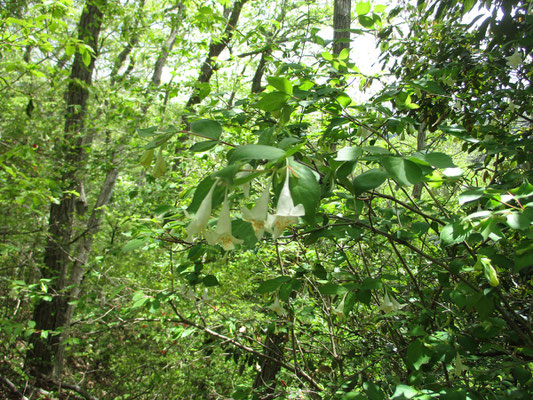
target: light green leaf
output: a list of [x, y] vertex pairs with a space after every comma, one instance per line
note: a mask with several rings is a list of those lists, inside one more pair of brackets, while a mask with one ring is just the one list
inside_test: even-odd
[[217, 140], [220, 138], [222, 131], [222, 126], [218, 122], [211, 120], [206, 119], [202, 119], [197, 121], [192, 122], [190, 126], [192, 132], [200, 136], [204, 137], [208, 139]]
[[166, 173], [166, 163], [161, 151], [159, 151], [157, 155], [156, 160], [152, 174], [153, 178], [158, 178]]
[[346, 147], [338, 151], [337, 156], [335, 159], [337, 161], [355, 161], [361, 157], [363, 151], [361, 147], [355, 146], [353, 147]]
[[229, 156], [229, 163], [234, 163], [238, 161], [245, 160], [275, 160], [285, 156], [285, 151], [281, 149], [275, 147], [263, 145], [251, 144], [247, 144], [249, 145], [239, 146], [232, 150]]
[[484, 195], [484, 188], [476, 188], [474, 189], [470, 189], [462, 192], [459, 196], [458, 201], [459, 199], [459, 204], [462, 205], [469, 202], [474, 201], [480, 198]]
[[516, 230], [523, 230], [528, 229], [531, 223], [531, 222], [527, 216], [521, 213], [515, 212], [513, 212], [507, 215], [507, 221], [506, 221], [509, 227]]
[[264, 95], [255, 105], [256, 107], [265, 111], [270, 112], [280, 110], [289, 98], [290, 96], [284, 93], [280, 92], [272, 92]]
[[149, 238], [139, 238], [128, 241], [122, 248], [122, 251], [126, 252], [134, 250], [142, 247], [149, 242]]
[[352, 101], [350, 97], [346, 94], [343, 93], [336, 98], [337, 102], [344, 108], [350, 105]]
[[350, 51], [349, 48], [343, 48], [338, 56], [339, 59], [342, 60], [347, 60], [349, 56]]
[[356, 5], [356, 12], [359, 16], [368, 14], [370, 12], [371, 8], [371, 6], [369, 2], [361, 2]]
[[267, 82], [272, 86], [279, 91], [288, 95], [292, 95], [293, 93], [293, 87], [289, 80], [287, 78], [281, 77], [267, 77]]
[[154, 149], [149, 149], [144, 151], [140, 159], [140, 164], [146, 168], [147, 168], [150, 166], [153, 159], [154, 151]]

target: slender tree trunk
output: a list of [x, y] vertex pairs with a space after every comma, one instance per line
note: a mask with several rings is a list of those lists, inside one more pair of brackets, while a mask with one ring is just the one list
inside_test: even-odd
[[284, 351], [283, 351], [287, 338], [286, 334], [277, 334], [269, 331], [266, 336], [264, 354], [272, 358], [263, 358], [260, 362], [260, 369], [257, 374], [253, 385], [253, 389], [264, 388], [259, 391], [259, 399], [263, 400], [274, 399], [276, 383], [276, 376], [281, 368], [281, 363], [274, 361], [277, 359], [282, 360]]
[[344, 49], [350, 49], [350, 37], [351, 9], [351, 0], [334, 0], [334, 20], [333, 24], [334, 30], [333, 53], [338, 55]]
[[[424, 149], [426, 145], [426, 136], [427, 120], [424, 115], [423, 121], [421, 123], [418, 130], [417, 137], [417, 151], [420, 151]], [[414, 199], [420, 200], [423, 186], [422, 183], [416, 183], [413, 187], [412, 195]]]
[[[249, 0], [237, 0], [234, 4], [228, 21], [226, 25], [225, 30], [221, 38], [211, 42], [206, 59], [202, 65], [200, 73], [196, 83], [200, 85], [209, 82], [216, 68], [214, 64], [214, 59], [220, 55], [230, 42], [233, 36], [243, 5]], [[200, 96], [198, 88], [197, 90], [196, 88], [186, 104], [185, 108], [191, 110], [191, 108], [200, 103], [202, 99]]]
[[85, 65], [82, 55], [78, 52], [75, 56], [72, 67], [66, 97], [66, 117], [63, 139], [55, 145], [64, 166], [59, 179], [63, 184], [63, 196], [58, 204], [52, 204], [50, 209], [48, 239], [46, 244], [42, 277], [50, 280], [51, 301], [40, 300], [35, 306], [33, 316], [36, 332], [43, 332], [43, 335], [36, 333], [30, 339], [31, 347], [27, 354], [27, 365], [35, 376], [51, 376], [58, 377], [61, 371], [54, 371], [54, 359], [60, 340], [58, 332], [64, 328], [68, 320], [68, 298], [65, 294], [68, 280], [68, 270], [71, 259], [71, 240], [74, 224], [74, 210], [76, 197], [71, 193], [80, 186], [80, 170], [85, 153], [85, 146], [90, 138], [83, 134], [83, 128], [89, 94], [88, 88], [92, 81], [98, 38], [101, 28], [106, 0], [88, 2], [83, 10], [78, 27], [78, 39], [92, 48], [94, 52], [89, 64]]

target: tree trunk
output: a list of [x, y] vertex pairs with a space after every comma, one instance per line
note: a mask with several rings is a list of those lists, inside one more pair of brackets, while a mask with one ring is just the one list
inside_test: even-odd
[[260, 369], [257, 374], [253, 385], [253, 389], [264, 388], [259, 391], [259, 399], [263, 400], [274, 399], [276, 384], [276, 376], [281, 368], [281, 364], [275, 359], [283, 360], [283, 349], [287, 339], [287, 334], [277, 334], [269, 331], [266, 336], [264, 354], [270, 358], [263, 358], [260, 362]]
[[[219, 56], [226, 47], [227, 47], [231, 40], [237, 24], [243, 5], [249, 0], [239, 0], [234, 3], [230, 17], [227, 23], [223, 34], [221, 38], [211, 42], [208, 54], [206, 59], [202, 65], [200, 73], [196, 83], [198, 84], [208, 83], [210, 80], [216, 67], [214, 64], [214, 59]], [[193, 106], [200, 103], [202, 99], [199, 94], [199, 92], [196, 88], [186, 104], [185, 108], [190, 111]]]
[[350, 49], [350, 37], [351, 9], [351, 0], [334, 0], [334, 20], [333, 24], [334, 30], [333, 49], [333, 53], [337, 55], [344, 49]]
[[83, 134], [83, 126], [89, 93], [88, 88], [91, 84], [97, 50], [98, 37], [100, 32], [106, 0], [87, 2], [83, 10], [78, 27], [78, 39], [89, 46], [95, 52], [86, 66], [81, 53], [76, 53], [72, 67], [66, 97], [66, 117], [63, 139], [56, 144], [56, 150], [62, 160], [63, 167], [59, 181], [63, 183], [63, 196], [58, 204], [52, 204], [50, 210], [48, 236], [45, 251], [42, 277], [50, 280], [51, 301], [40, 300], [35, 306], [33, 316], [36, 332], [44, 332], [44, 335], [37, 333], [30, 338], [31, 347], [27, 354], [27, 365], [34, 376], [50, 376], [57, 377], [60, 371], [54, 371], [54, 358], [60, 339], [58, 332], [64, 328], [68, 320], [68, 297], [65, 292], [67, 286], [68, 268], [71, 261], [71, 240], [74, 224], [74, 209], [76, 198], [72, 193], [80, 186], [80, 175], [78, 171], [81, 167], [85, 152], [84, 148], [90, 138]]
[[[427, 120], [424, 115], [423, 121], [421, 123], [418, 130], [417, 137], [417, 151], [424, 150], [426, 145], [426, 134]], [[413, 187], [412, 195], [414, 199], [420, 200], [422, 192], [423, 184], [421, 183], [416, 183]]]

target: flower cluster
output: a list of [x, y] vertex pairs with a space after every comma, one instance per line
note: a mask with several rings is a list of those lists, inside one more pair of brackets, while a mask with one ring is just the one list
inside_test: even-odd
[[[291, 170], [287, 167], [284, 183], [280, 193], [275, 214], [268, 214], [268, 206], [270, 198], [270, 183], [266, 187], [253, 208], [242, 207], [242, 218], [251, 223], [257, 239], [260, 240], [266, 231], [272, 234], [273, 239], [277, 239], [284, 231], [290, 225], [298, 222], [298, 217], [305, 215], [305, 210], [302, 204], [295, 205], [291, 193], [289, 184]], [[233, 237], [231, 229], [230, 203], [226, 194], [215, 230], [205, 230], [211, 216], [213, 193], [217, 184], [216, 182], [203, 200], [187, 228], [187, 240], [192, 241], [195, 236], [204, 235], [210, 245], [220, 244], [226, 251], [234, 249], [236, 244], [240, 244], [244, 241]]]

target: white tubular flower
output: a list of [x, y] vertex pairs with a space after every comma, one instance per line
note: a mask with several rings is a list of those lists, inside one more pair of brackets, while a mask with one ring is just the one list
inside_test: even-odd
[[211, 245], [220, 244], [226, 252], [235, 248], [235, 244], [239, 244], [243, 243], [243, 241], [232, 236], [231, 225], [231, 219], [230, 214], [229, 203], [226, 196], [223, 204], [215, 231], [206, 231], [205, 235], [207, 242]]
[[332, 313], [336, 315], [337, 317], [341, 319], [344, 317], [345, 317], [344, 310], [346, 295], [342, 300], [340, 304], [336, 307], [331, 309]]
[[523, 60], [521, 55], [518, 51], [518, 49], [515, 49], [515, 52], [510, 56], [506, 57], [507, 63], [507, 65], [512, 67], [515, 68], [516, 68], [523, 63]]
[[305, 215], [305, 210], [303, 205], [299, 204], [295, 206], [290, 192], [289, 181], [289, 176], [290, 172], [288, 168], [287, 169], [285, 181], [278, 200], [276, 214], [268, 216], [267, 227], [272, 234], [274, 239], [277, 239], [289, 225], [299, 222], [297, 217]]
[[394, 298], [390, 298], [388, 294], [388, 292], [386, 292], [381, 304], [379, 308], [381, 310], [387, 314], [392, 312], [394, 311], [398, 311], [407, 305], [403, 304], [399, 304]]
[[280, 302], [278, 297], [276, 297], [274, 301], [268, 308], [270, 309], [280, 316], [283, 316], [285, 313], [285, 311], [282, 306]]
[[203, 233], [207, 224], [209, 220], [212, 208], [211, 204], [214, 190], [217, 184], [216, 182], [215, 182], [202, 202], [199, 207], [196, 213], [192, 219], [186, 230], [187, 232], [187, 241], [191, 242], [194, 235], [198, 235]]
[[242, 207], [242, 211], [243, 219], [252, 223], [253, 228], [256, 236], [259, 241], [262, 238], [265, 230], [265, 225], [267, 221], [268, 214], [268, 210], [269, 194], [270, 185], [269, 183], [254, 206], [251, 210], [245, 207]]

